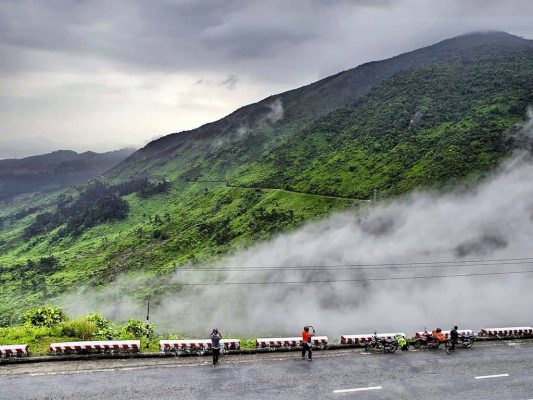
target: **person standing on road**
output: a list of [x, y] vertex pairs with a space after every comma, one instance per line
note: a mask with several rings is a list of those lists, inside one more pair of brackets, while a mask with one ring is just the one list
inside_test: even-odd
[[[306, 359], [305, 358], [306, 353], [308, 353], [308, 361], [312, 362], [312, 338], [315, 334], [315, 330], [313, 326], [306, 326], [303, 328], [302, 335], [302, 359]], [[312, 329], [312, 332], [309, 330]]]
[[455, 347], [459, 337], [458, 330], [458, 326], [454, 326], [454, 327], [450, 332], [451, 346], [449, 350], [451, 351], [455, 351]]
[[217, 365], [218, 363], [220, 352], [220, 342], [222, 338], [222, 336], [216, 327], [212, 332], [210, 336], [210, 337], [212, 344], [213, 365]]

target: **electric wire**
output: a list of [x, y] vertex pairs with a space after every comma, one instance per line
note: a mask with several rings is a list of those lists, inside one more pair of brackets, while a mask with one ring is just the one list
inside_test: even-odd
[[478, 273], [460, 274], [438, 275], [411, 276], [403, 277], [364, 278], [346, 279], [311, 280], [301, 281], [274, 281], [252, 282], [209, 282], [193, 283], [189, 282], [179, 283], [162, 283], [158, 285], [166, 286], [219, 286], [242, 285], [267, 285], [290, 284], [307, 284], [330, 283], [355, 282], [389, 281], [408, 280], [434, 279], [460, 277], [474, 277], [500, 275], [512, 275], [533, 273], [533, 270], [524, 270], [522, 271], [512, 271], [496, 272]]
[[[182, 267], [176, 270], [193, 272], [208, 271], [213, 273], [230, 271], [241, 272], [246, 272], [268, 270], [308, 271], [310, 270], [327, 271], [331, 269], [336, 270], [340, 268], [348, 270], [352, 269], [371, 270], [385, 270], [397, 268], [459, 268], [483, 266], [492, 266], [496, 267], [514, 265], [522, 265], [533, 264], [533, 257], [511, 258], [447, 261], [365, 264], [353, 264], [318, 266], [247, 266], [240, 266], [212, 268], [199, 267], [201, 268]], [[158, 286], [220, 286], [253, 285], [295, 285], [329, 283], [357, 282], [361, 283], [377, 281], [397, 281], [431, 279], [463, 277], [475, 277], [508, 275], [531, 274], [533, 270], [522, 270], [518, 271], [478, 272], [449, 274], [381, 277], [320, 279], [314, 280], [272, 281], [210, 282], [146, 282]], [[121, 285], [118, 281], [109, 285]]]
[[533, 258], [509, 258], [507, 259], [467, 260], [457, 261], [414, 262], [406, 263], [357, 264], [319, 265], [298, 265], [276, 266], [239, 266], [217, 267], [182, 267], [177, 269], [177, 271], [196, 271], [200, 272], [213, 271], [225, 271], [246, 272], [266, 270], [301, 270], [305, 271], [310, 270], [378, 270], [401, 269], [441, 268], [450, 268], [488, 266], [518, 265], [533, 264]]

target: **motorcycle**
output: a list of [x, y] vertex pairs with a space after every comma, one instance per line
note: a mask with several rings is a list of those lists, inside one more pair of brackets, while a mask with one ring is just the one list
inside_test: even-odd
[[376, 350], [382, 351], [384, 353], [395, 353], [398, 348], [398, 343], [396, 339], [381, 338], [377, 336], [377, 332], [375, 332], [371, 340], [365, 344], [365, 351]]
[[424, 347], [428, 349], [437, 349], [440, 345], [441, 344], [439, 340], [434, 337], [431, 333], [427, 331], [427, 328], [424, 328], [424, 332], [417, 338], [413, 346], [417, 349]]
[[[475, 334], [473, 333], [464, 333], [466, 334], [462, 334], [458, 337], [456, 345], [461, 344], [466, 348], [470, 348], [473, 346], [475, 339]], [[452, 347], [452, 342], [450, 338], [448, 338], [445, 343], [445, 347], [448, 349]]]

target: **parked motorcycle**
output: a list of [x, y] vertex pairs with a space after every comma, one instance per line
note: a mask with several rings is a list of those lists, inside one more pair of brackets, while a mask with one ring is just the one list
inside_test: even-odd
[[398, 343], [396, 339], [381, 338], [377, 336], [377, 332], [375, 332], [371, 340], [365, 344], [365, 351], [376, 350], [382, 351], [384, 353], [395, 353], [398, 348]]
[[[476, 335], [473, 333], [464, 333], [466, 334], [462, 334], [458, 337], [456, 345], [458, 345], [462, 344], [465, 348], [469, 348], [473, 346], [475, 339]], [[452, 343], [450, 338], [448, 338], [445, 343], [445, 347], [448, 349], [452, 347]]]
[[440, 345], [440, 341], [434, 337], [433, 337], [432, 333], [428, 332], [426, 327], [425, 329], [424, 327], [424, 332], [417, 338], [414, 344], [415, 348], [419, 349], [423, 347], [429, 349], [437, 349]]

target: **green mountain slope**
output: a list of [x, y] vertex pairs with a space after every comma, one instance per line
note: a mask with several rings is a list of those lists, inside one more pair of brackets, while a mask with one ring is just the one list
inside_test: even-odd
[[[469, 34], [387, 60], [367, 64], [309, 85], [239, 109], [224, 119], [192, 131], [173, 134], [154, 141], [106, 173], [105, 183], [38, 196], [24, 196], [0, 209], [3, 224], [0, 233], [0, 293], [5, 300], [0, 306], [0, 324], [16, 321], [22, 311], [72, 289], [76, 285], [104, 285], [121, 274], [148, 277], [164, 277], [182, 264], [213, 261], [222, 255], [339, 210], [365, 205], [376, 189], [381, 196], [394, 196], [422, 186], [438, 186], [462, 179], [474, 180], [486, 174], [496, 163], [512, 153], [518, 142], [516, 125], [524, 119], [527, 106], [533, 103], [533, 42], [502, 33]], [[148, 298], [167, 288], [142, 285], [135, 294]]]
[[533, 89], [531, 52], [488, 60], [481, 58], [470, 63], [438, 64], [430, 67], [400, 73], [376, 87], [367, 95], [355, 103], [325, 116], [306, 129], [280, 142], [254, 162], [241, 169], [232, 183], [256, 187], [279, 187], [299, 191], [355, 197], [369, 197], [374, 189], [387, 196], [406, 192], [420, 186], [430, 186], [472, 174], [484, 174], [514, 148], [516, 138], [508, 130], [524, 118], [524, 112], [533, 101]]

